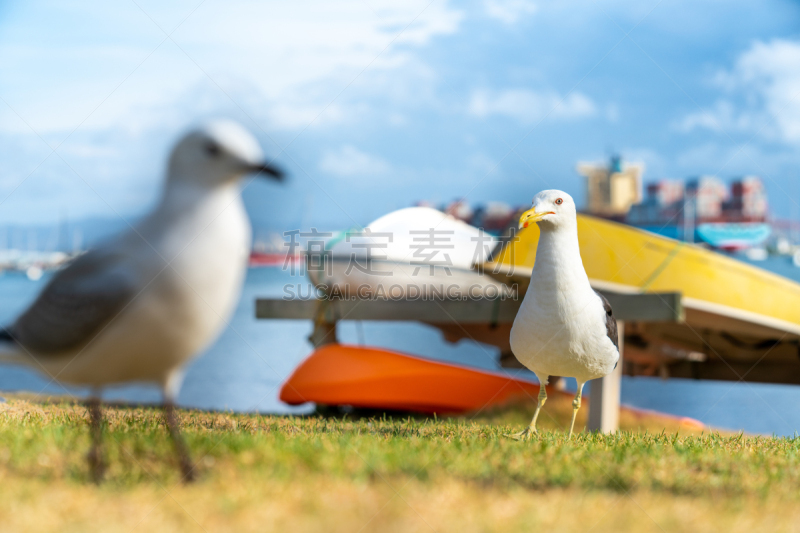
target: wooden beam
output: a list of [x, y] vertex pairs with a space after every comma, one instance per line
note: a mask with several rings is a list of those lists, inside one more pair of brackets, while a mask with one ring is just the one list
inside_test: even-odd
[[743, 362], [729, 359], [725, 361], [715, 358], [701, 363], [686, 361], [668, 365], [667, 369], [669, 378], [677, 378], [732, 381], [742, 381], [752, 383], [769, 383], [800, 384], [800, 361], [776, 361], [768, 358]]
[[[256, 302], [256, 318], [267, 319], [315, 319], [320, 312], [325, 322], [344, 320], [418, 321], [434, 324], [500, 324], [513, 322], [521, 302], [513, 299], [435, 300], [288, 300], [277, 298], [258, 298]], [[603, 292], [611, 305], [615, 316], [619, 320], [633, 320], [641, 322], [656, 321], [660, 322], [681, 321], [683, 316], [680, 293], [626, 294]]]
[[617, 431], [619, 427], [619, 420], [621, 389], [621, 379], [623, 366], [624, 342], [624, 321], [617, 321], [619, 340], [620, 360], [612, 373], [604, 377], [590, 381], [589, 412], [587, 427], [588, 431], [598, 431], [602, 433], [612, 433]]
[[269, 298], [256, 298], [255, 314], [256, 318], [263, 319], [314, 319], [320, 300], [312, 299], [291, 299]]
[[681, 301], [681, 293], [677, 292], [632, 294], [628, 294], [605, 291], [598, 291], [606, 297], [610, 304], [617, 320], [643, 322], [682, 322], [684, 318], [684, 313]]

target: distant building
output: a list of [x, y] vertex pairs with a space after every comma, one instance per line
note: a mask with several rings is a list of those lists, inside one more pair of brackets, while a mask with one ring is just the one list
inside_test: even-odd
[[725, 214], [728, 218], [737, 219], [745, 222], [762, 221], [766, 220], [768, 213], [768, 207], [766, 191], [761, 179], [755, 176], [748, 176], [733, 182], [731, 188], [731, 198], [729, 203], [725, 207]]
[[509, 205], [502, 202], [490, 201], [483, 205], [476, 207], [474, 214], [470, 222], [472, 225], [493, 233], [499, 233], [512, 223], [517, 211]]
[[599, 216], [616, 218], [626, 216], [632, 205], [641, 202], [641, 178], [644, 171], [644, 165], [640, 163], [635, 164], [623, 163], [619, 156], [613, 156], [609, 165], [598, 163], [579, 163], [576, 170], [586, 178], [587, 206], [587, 212]]
[[683, 200], [684, 192], [684, 183], [680, 180], [669, 180], [665, 179], [655, 183], [651, 183], [647, 185], [647, 192], [648, 196], [654, 196], [659, 206], [668, 206], [674, 204]]
[[663, 224], [668, 221], [675, 221], [680, 219], [683, 205], [684, 191], [684, 185], [682, 181], [665, 179], [647, 185], [645, 198], [642, 202], [631, 207], [625, 221], [633, 225], [646, 226]]
[[472, 207], [464, 200], [455, 200], [446, 207], [444, 211], [455, 218], [463, 221], [469, 223], [473, 216], [474, 212]]
[[723, 213], [723, 205], [726, 201], [728, 197], [728, 191], [724, 183], [719, 179], [713, 176], [702, 176], [702, 177], [690, 180], [687, 184], [686, 189], [686, 195], [687, 199], [693, 206], [692, 213], [697, 220], [713, 220], [721, 218]]
[[704, 176], [688, 180], [684, 188], [683, 182], [675, 180], [662, 180], [646, 185], [646, 196], [642, 202], [633, 206], [625, 219], [630, 224], [641, 226], [672, 224], [682, 224], [685, 217], [693, 218], [692, 224], [719, 222], [764, 222], [768, 215], [766, 191], [761, 179], [755, 176], [749, 176], [732, 182], [729, 190], [719, 178], [712, 176]]

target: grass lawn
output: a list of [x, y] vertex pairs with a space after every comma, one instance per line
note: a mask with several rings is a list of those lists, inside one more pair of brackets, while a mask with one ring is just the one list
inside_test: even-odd
[[503, 436], [528, 424], [532, 404], [462, 418], [419, 418], [281, 417], [183, 411], [183, 427], [199, 471], [198, 483], [182, 486], [160, 411], [148, 408], [107, 408], [106, 455], [109, 465], [105, 483], [97, 487], [88, 482], [85, 456], [90, 442], [84, 407], [59, 400], [49, 402], [8, 395], [0, 407], [0, 531], [110, 531], [329, 531], [334, 532], [385, 531], [583, 531], [795, 531], [800, 529], [800, 439], [769, 438], [680, 431], [676, 423], [653, 417], [623, 417], [624, 432], [609, 436], [582, 433], [567, 442], [564, 431], [571, 411], [569, 397], [550, 399], [541, 420], [541, 438], [521, 443]]

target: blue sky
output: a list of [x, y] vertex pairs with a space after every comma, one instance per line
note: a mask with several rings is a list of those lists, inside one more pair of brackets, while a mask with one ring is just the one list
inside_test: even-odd
[[50, 223], [67, 216], [133, 217], [147, 209], [157, 197], [165, 158], [172, 141], [189, 126], [210, 117], [230, 117], [246, 124], [292, 176], [288, 187], [253, 182], [243, 194], [256, 225], [278, 229], [314, 225], [334, 227], [362, 224], [421, 198], [441, 202], [464, 196], [473, 203], [496, 200], [525, 205], [539, 189], [562, 188], [583, 201], [583, 183], [575, 171], [577, 161], [605, 159], [612, 149], [647, 164], [646, 180], [714, 174], [726, 179], [749, 173], [764, 177], [777, 216], [800, 217], [800, 3], [785, 1], [568, 1], [490, 0], [457, 3], [444, 1], [250, 2], [210, 0], [172, 3], [139, 0], [127, 2], [0, 2], [0, 224]]

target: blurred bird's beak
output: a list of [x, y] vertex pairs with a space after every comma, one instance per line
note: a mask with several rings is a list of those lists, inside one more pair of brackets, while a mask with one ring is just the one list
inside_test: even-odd
[[277, 181], [283, 181], [285, 176], [284, 172], [282, 170], [267, 163], [262, 164], [250, 165], [245, 168], [247, 173], [257, 174]]
[[539, 221], [545, 216], [549, 214], [555, 214], [553, 211], [536, 213], [535, 208], [531, 208], [523, 213], [521, 217], [520, 217], [518, 229], [527, 228], [530, 223]]

